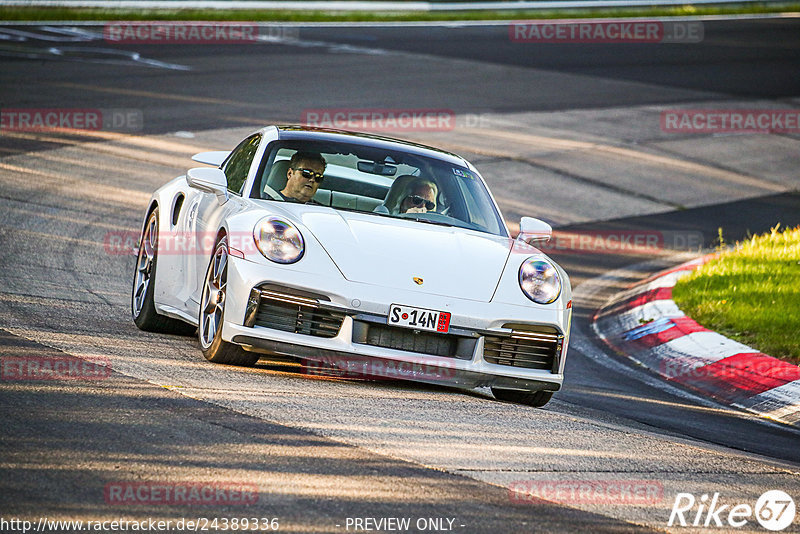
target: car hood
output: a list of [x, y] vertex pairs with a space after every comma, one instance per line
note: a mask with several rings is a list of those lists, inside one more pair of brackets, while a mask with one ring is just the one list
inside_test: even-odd
[[510, 238], [485, 234], [454, 227], [450, 227], [360, 213], [298, 206], [293, 214], [310, 230], [346, 278], [351, 281], [400, 289], [489, 302], [493, 296], [513, 244]]

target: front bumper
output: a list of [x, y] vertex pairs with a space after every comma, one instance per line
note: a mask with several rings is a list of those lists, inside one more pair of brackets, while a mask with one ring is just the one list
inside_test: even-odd
[[[340, 277], [328, 277], [275, 268], [232, 257], [228, 269], [228, 297], [222, 335], [224, 340], [241, 345], [248, 350], [260, 350], [316, 361], [345, 371], [345, 375], [392, 378], [465, 387], [491, 386], [525, 390], [559, 390], [563, 382], [563, 372], [568, 341], [570, 310], [482, 302], [350, 282]], [[443, 355], [440, 349], [430, 351], [401, 350], [366, 342], [366, 332], [372, 327], [386, 331], [386, 317], [392, 303], [451, 312], [450, 333], [453, 351]], [[267, 293], [279, 293], [281, 288], [320, 295], [322, 299], [300, 298], [342, 319], [340, 327], [329, 334], [320, 334], [318, 329], [300, 333], [253, 325], [254, 289], [266, 284], [273, 289]], [[531, 330], [547, 330], [559, 347], [545, 368], [516, 367], [505, 358], [487, 358], [487, 354], [505, 354], [496, 350], [497, 341], [528, 336]], [[402, 329], [405, 339], [412, 335], [413, 329]], [[487, 344], [494, 346], [488, 351]]]

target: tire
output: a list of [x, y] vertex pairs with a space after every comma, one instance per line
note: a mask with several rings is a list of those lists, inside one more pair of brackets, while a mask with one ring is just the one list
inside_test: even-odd
[[260, 359], [258, 354], [246, 351], [237, 345], [222, 340], [221, 327], [224, 317], [226, 293], [228, 253], [227, 236], [222, 236], [216, 245], [204, 279], [199, 318], [198, 337], [201, 349], [206, 359], [214, 363], [244, 366], [252, 366]]
[[525, 391], [504, 389], [492, 387], [491, 389], [494, 397], [498, 400], [528, 405], [535, 407], [543, 407], [552, 399], [553, 391]]
[[157, 314], [154, 303], [154, 296], [157, 267], [159, 214], [157, 207], [149, 215], [142, 234], [134, 273], [131, 297], [131, 311], [134, 322], [138, 328], [144, 331], [153, 332], [186, 335], [193, 334], [195, 327], [182, 321]]

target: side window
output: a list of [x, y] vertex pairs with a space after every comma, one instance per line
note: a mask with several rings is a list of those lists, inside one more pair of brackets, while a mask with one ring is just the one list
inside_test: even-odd
[[251, 165], [261, 139], [261, 135], [254, 135], [244, 140], [233, 152], [223, 166], [223, 170], [226, 176], [229, 190], [241, 195], [241, 190], [246, 180]]

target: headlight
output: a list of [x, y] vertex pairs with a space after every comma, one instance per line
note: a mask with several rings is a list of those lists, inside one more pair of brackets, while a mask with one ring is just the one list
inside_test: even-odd
[[271, 216], [260, 220], [254, 228], [254, 240], [259, 250], [268, 260], [283, 264], [294, 263], [301, 258], [304, 252], [304, 242], [301, 232], [291, 223], [276, 216]]
[[557, 271], [553, 265], [549, 262], [541, 259], [529, 258], [521, 266], [519, 272], [519, 283], [522, 290], [528, 298], [539, 304], [548, 304], [553, 302], [559, 297], [561, 290], [561, 282]]

